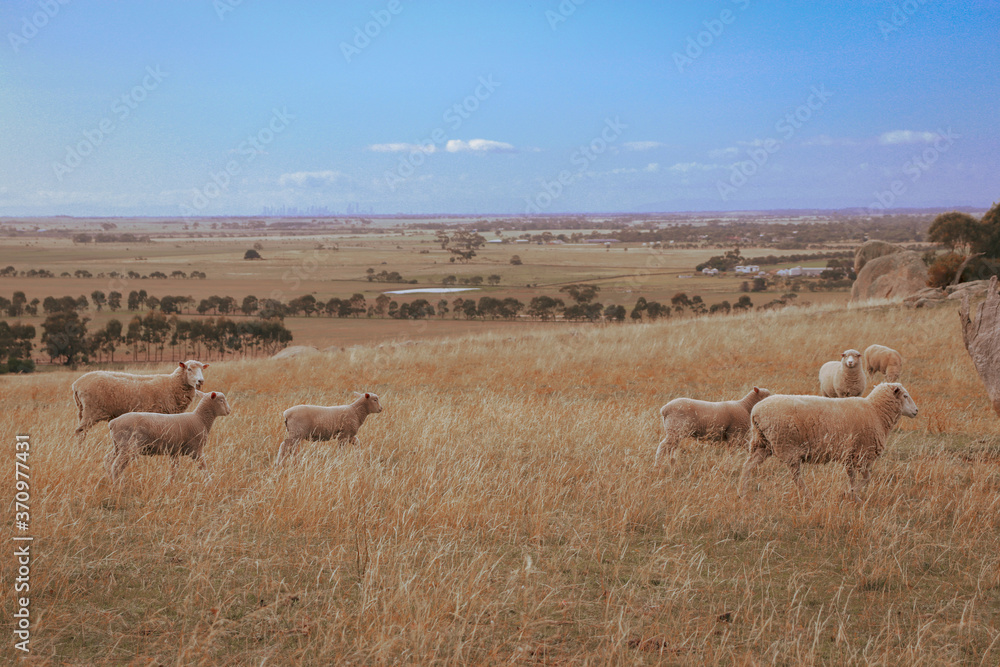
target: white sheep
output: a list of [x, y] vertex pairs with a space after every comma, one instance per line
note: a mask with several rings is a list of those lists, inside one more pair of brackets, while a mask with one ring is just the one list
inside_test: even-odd
[[103, 371], [92, 371], [81, 376], [72, 385], [73, 396], [78, 409], [79, 424], [75, 433], [82, 438], [87, 430], [97, 422], [110, 420], [127, 413], [140, 411], [170, 414], [185, 412], [204, 383], [203, 369], [208, 368], [209, 364], [193, 360], [182, 362], [169, 374], [141, 375], [121, 372]]
[[757, 403], [771, 395], [767, 389], [753, 387], [752, 391], [739, 400], [712, 402], [681, 397], [671, 400], [660, 409], [665, 436], [657, 448], [654, 464], [658, 464], [664, 449], [672, 461], [676, 457], [676, 447], [684, 437], [702, 437], [713, 440], [733, 442], [744, 438], [749, 431], [750, 423], [750, 411]]
[[826, 397], [848, 397], [861, 396], [864, 392], [867, 382], [861, 359], [861, 353], [854, 349], [850, 349], [843, 352], [840, 361], [831, 361], [823, 364], [819, 372], [820, 394]]
[[169, 414], [146, 412], [130, 412], [109, 421], [109, 428], [113, 443], [112, 449], [105, 458], [105, 465], [109, 479], [113, 482], [129, 463], [138, 455], [168, 455], [172, 458], [171, 481], [174, 477], [180, 456], [190, 456], [199, 463], [201, 470], [206, 467], [202, 454], [210, 430], [216, 417], [230, 415], [231, 408], [224, 394], [216, 392], [204, 394], [196, 409], [191, 413]]
[[856, 500], [869, 481], [871, 467], [884, 449], [888, 434], [902, 416], [915, 417], [919, 409], [904, 387], [898, 383], [881, 383], [866, 397], [833, 398], [813, 396], [775, 395], [757, 404], [751, 412], [750, 455], [743, 468], [738, 493], [742, 497], [745, 493], [750, 472], [770, 456], [774, 455], [790, 467], [794, 481], [803, 496], [808, 495], [801, 479], [801, 463], [841, 462], [845, 465], [851, 486], [851, 493]]
[[901, 374], [903, 360], [900, 352], [882, 345], [874, 344], [865, 349], [863, 356], [863, 363], [866, 374], [873, 375], [877, 372], [884, 373], [886, 382], [897, 382]]
[[358, 431], [369, 414], [378, 413], [383, 410], [379, 397], [373, 393], [359, 394], [353, 403], [336, 406], [298, 405], [285, 410], [283, 414], [287, 436], [281, 444], [277, 455], [276, 464], [280, 464], [288, 457], [293, 457], [297, 454], [299, 443], [303, 440], [337, 440], [343, 445], [346, 441], [359, 445], [360, 441], [357, 436]]

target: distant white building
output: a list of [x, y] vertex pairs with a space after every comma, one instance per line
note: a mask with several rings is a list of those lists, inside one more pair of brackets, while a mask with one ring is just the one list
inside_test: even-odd
[[734, 270], [737, 273], [742, 273], [747, 274], [760, 272], [760, 267], [757, 265], [737, 265]]
[[812, 277], [818, 277], [827, 269], [823, 267], [804, 267], [798, 266], [793, 268], [777, 270], [776, 275], [782, 277], [797, 277], [801, 276]]
[[707, 267], [702, 269], [702, 273], [706, 275], [714, 276], [719, 274], [719, 269]]

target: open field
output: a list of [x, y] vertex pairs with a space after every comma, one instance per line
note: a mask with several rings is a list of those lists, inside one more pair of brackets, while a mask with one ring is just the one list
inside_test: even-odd
[[[9, 298], [14, 291], [23, 291], [28, 299], [117, 291], [126, 296], [131, 290], [144, 290], [151, 296], [190, 296], [197, 301], [214, 295], [235, 297], [239, 303], [246, 295], [287, 300], [310, 293], [323, 302], [361, 292], [371, 305], [376, 297], [387, 290], [440, 286], [446, 277], [500, 276], [499, 284], [461, 295], [465, 297], [513, 297], [524, 303], [539, 295], [558, 297], [561, 286], [582, 281], [600, 287], [599, 301], [605, 305], [622, 305], [630, 310], [640, 296], [667, 304], [677, 292], [700, 296], [708, 306], [724, 301], [737, 302], [747, 276], [708, 277], [694, 271], [694, 266], [725, 251], [716, 247], [654, 249], [631, 243], [616, 244], [609, 250], [594, 244], [486, 244], [469, 263], [453, 263], [430, 232], [390, 228], [370, 235], [346, 232], [280, 236], [240, 232], [237, 238], [202, 231], [180, 231], [178, 227], [139, 220], [121, 224], [115, 232], [150, 233], [150, 243], [74, 243], [71, 239], [30, 236], [0, 237], [0, 268], [13, 265], [17, 271], [43, 268], [55, 274], [54, 278], [0, 277], [0, 295]], [[342, 320], [290, 317], [285, 320], [297, 343], [323, 348], [373, 341], [416, 339], [424, 329], [435, 335], [507, 328], [507, 322], [457, 322], [450, 314], [444, 321], [415, 326], [412, 322], [392, 320], [362, 326]], [[96, 277], [113, 272], [126, 275], [130, 270], [140, 274], [203, 271], [208, 275], [204, 280], [181, 278], [153, 279]], [[800, 292], [799, 303], [846, 303], [847, 291]], [[365, 276], [367, 269], [395, 271], [418, 284], [369, 282]], [[96, 311], [93, 305], [84, 313], [97, 329], [112, 317], [127, 322], [135, 313]], [[807, 251], [744, 247], [743, 256], [772, 255], [780, 257]], [[750, 295], [757, 306], [781, 297], [785, 290], [774, 288]], [[263, 261], [243, 261], [244, 251], [261, 242]], [[824, 260], [773, 265], [770, 270], [796, 265], [825, 266]], [[45, 316], [40, 310], [38, 317], [21, 318], [38, 329]], [[424, 295], [392, 297], [402, 303]], [[517, 254], [524, 263], [516, 267], [509, 262]], [[432, 296], [428, 300], [453, 299], [458, 295]], [[87, 271], [92, 277], [75, 277], [77, 270]], [[833, 243], [827, 250], [849, 249]], [[517, 232], [505, 232], [503, 237], [513, 239]], [[185, 316], [197, 316], [192, 308]]]
[[[234, 414], [216, 422], [207, 449], [211, 479], [186, 460], [172, 485], [163, 459], [138, 461], [115, 490], [100, 479], [107, 430], [96, 427], [81, 447], [73, 442], [72, 372], [0, 378], [4, 441], [31, 434], [32, 651], [28, 664], [456, 664], [996, 664], [1000, 659], [1000, 511], [1000, 428], [961, 341], [955, 307], [910, 311], [889, 306], [864, 309], [818, 307], [623, 326], [541, 326], [405, 346], [368, 347], [298, 358], [212, 364], [205, 388], [227, 392]], [[660, 434], [657, 407], [679, 394], [715, 400], [740, 396], [753, 384], [788, 393], [815, 392], [818, 366], [848, 347], [863, 348], [874, 341], [892, 345], [905, 355], [904, 382], [920, 408], [919, 418], [899, 422], [861, 504], [839, 501], [847, 479], [841, 466], [806, 466], [804, 478], [814, 497], [810, 503], [797, 498], [789, 472], [772, 459], [758, 469], [747, 500], [734, 495], [744, 452], [686, 442], [675, 466], [656, 471], [651, 462]], [[353, 389], [377, 391], [387, 409], [364, 424], [360, 448], [310, 444], [297, 468], [274, 470], [282, 409], [300, 402], [342, 403]], [[15, 564], [9, 555], [0, 560], [3, 581], [13, 581]]]

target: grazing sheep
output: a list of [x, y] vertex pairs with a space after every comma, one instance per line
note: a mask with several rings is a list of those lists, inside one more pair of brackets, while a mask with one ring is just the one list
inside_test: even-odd
[[839, 399], [815, 396], [775, 395], [757, 404], [751, 412], [750, 456], [744, 466], [739, 484], [739, 496], [744, 496], [750, 472], [772, 454], [790, 466], [795, 484], [803, 495], [807, 494], [800, 472], [801, 463], [825, 463], [837, 461], [845, 465], [851, 486], [851, 493], [856, 500], [869, 481], [871, 466], [884, 450], [889, 431], [896, 425], [901, 415], [916, 417], [918, 408], [904, 387], [898, 383], [880, 383], [866, 398], [854, 397]]
[[180, 363], [171, 374], [141, 375], [120, 372], [102, 371], [87, 372], [72, 384], [73, 397], [78, 408], [79, 424], [75, 433], [82, 438], [87, 430], [97, 422], [110, 420], [127, 413], [140, 411], [170, 414], [185, 412], [204, 382], [203, 371], [209, 364], [193, 360]]
[[863, 356], [863, 364], [866, 374], [870, 376], [878, 372], [883, 373], [887, 382], [897, 382], [900, 378], [902, 366], [902, 356], [898, 351], [882, 345], [874, 344], [865, 349]]
[[295, 457], [301, 440], [338, 440], [342, 445], [349, 441], [359, 445], [358, 431], [369, 414], [383, 411], [378, 395], [372, 393], [359, 394], [357, 399], [352, 403], [344, 405], [326, 407], [313, 405], [298, 405], [285, 410], [283, 414], [287, 435], [279, 448], [276, 464], [280, 464], [286, 457]]
[[216, 392], [204, 394], [196, 409], [191, 413], [169, 414], [146, 412], [131, 412], [111, 420], [109, 424], [113, 445], [104, 462], [109, 478], [113, 482], [129, 463], [138, 455], [167, 455], [172, 456], [171, 481], [175, 474], [180, 456], [189, 455], [198, 462], [201, 469], [206, 467], [202, 454], [210, 430], [216, 417], [230, 415], [231, 409], [224, 394]]
[[711, 402], [687, 398], [677, 398], [670, 401], [660, 409], [665, 435], [657, 449], [654, 464], [658, 464], [661, 454], [665, 450], [671, 460], [675, 459], [677, 446], [683, 437], [704, 437], [709, 439], [730, 442], [743, 439], [749, 431], [750, 423], [750, 411], [757, 403], [771, 395], [767, 389], [753, 387], [752, 391], [739, 400]]
[[853, 349], [849, 349], [842, 353], [841, 361], [832, 361], [824, 363], [819, 371], [820, 391], [822, 396], [839, 398], [861, 396], [866, 386], [867, 381], [861, 360], [861, 353]]

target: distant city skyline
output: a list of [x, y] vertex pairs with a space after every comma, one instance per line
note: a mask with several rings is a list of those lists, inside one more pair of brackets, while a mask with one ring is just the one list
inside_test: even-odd
[[0, 6], [0, 216], [253, 216], [268, 211], [341, 211], [348, 215], [445, 214], [489, 215], [856, 208], [874, 213], [915, 208], [988, 207], [999, 199], [1000, 46], [996, 37], [998, 2], [878, 2], [804, 3], [719, 0], [706, 3], [580, 0], [521, 2], [379, 0], [337, 3], [216, 0], [124, 3], [11, 0]]

